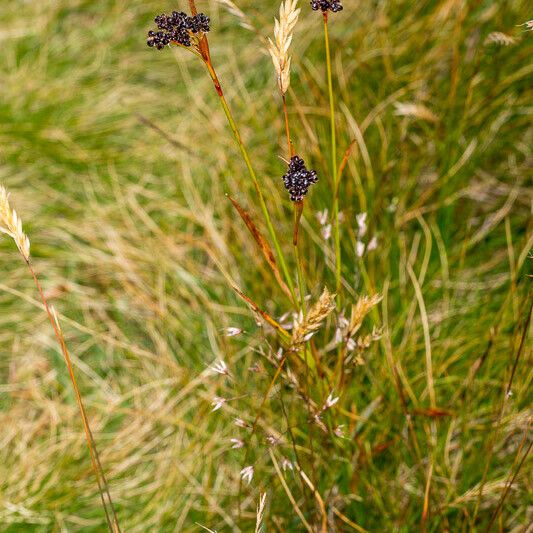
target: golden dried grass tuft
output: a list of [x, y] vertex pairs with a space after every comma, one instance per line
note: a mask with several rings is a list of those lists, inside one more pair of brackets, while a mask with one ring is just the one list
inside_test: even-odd
[[509, 46], [517, 44], [517, 39], [509, 35], [499, 31], [495, 31], [490, 33], [485, 40], [485, 45], [495, 44], [501, 46]]
[[380, 302], [382, 298], [378, 293], [372, 296], [362, 296], [352, 308], [350, 320], [346, 332], [346, 338], [350, 338], [354, 336], [360, 328], [364, 319], [371, 309]]
[[292, 349], [297, 349], [303, 344], [319, 329], [326, 318], [335, 308], [335, 294], [330, 293], [328, 289], [324, 288], [319, 300], [313, 305], [306, 316], [300, 316], [295, 325], [293, 332], [291, 343]]
[[279, 15], [279, 20], [275, 18], [274, 37], [274, 42], [269, 37], [269, 50], [276, 72], [278, 85], [282, 96], [286, 93], [290, 85], [290, 74], [291, 58], [288, 53], [289, 48], [292, 41], [293, 32], [301, 10], [297, 8], [298, 0], [286, 0], [280, 4]]
[[256, 522], [255, 533], [260, 533], [263, 528], [262, 528], [264, 516], [264, 512], [266, 504], [266, 493], [262, 493], [260, 496], [259, 503], [257, 508], [256, 517]]
[[1, 232], [11, 237], [15, 242], [20, 252], [26, 261], [29, 261], [30, 253], [30, 243], [29, 239], [24, 233], [22, 227], [22, 222], [15, 210], [11, 208], [9, 201], [9, 195], [4, 186], [0, 186], [0, 232]]

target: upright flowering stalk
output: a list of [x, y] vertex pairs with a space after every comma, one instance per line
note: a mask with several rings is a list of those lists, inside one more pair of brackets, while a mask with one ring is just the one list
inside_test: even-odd
[[341, 255], [340, 240], [339, 219], [338, 188], [337, 151], [336, 138], [335, 115], [334, 97], [332, 79], [332, 73], [331, 58], [328, 25], [328, 10], [335, 14], [343, 9], [343, 8], [340, 0], [311, 0], [310, 3], [312, 9], [316, 11], [320, 10], [323, 14], [324, 34], [325, 39], [326, 59], [327, 77], [329, 98], [330, 114], [331, 146], [331, 165], [334, 195], [333, 204], [334, 230], [335, 254], [335, 264], [336, 290], [338, 294], [341, 287]]
[[262, 193], [260, 189], [257, 177], [250, 158], [242, 139], [238, 128], [225, 98], [223, 90], [211, 59], [207, 34], [210, 30], [209, 19], [206, 15], [197, 12], [195, 0], [189, 0], [191, 17], [184, 13], [174, 12], [170, 15], [160, 15], [154, 19], [159, 31], [149, 31], [147, 42], [148, 46], [161, 49], [167, 45], [178, 45], [190, 50], [202, 59], [209, 73], [223, 109], [252, 181], [258, 197], [260, 206], [271, 238], [274, 244], [278, 258], [293, 300], [296, 300], [293, 283], [287, 267], [285, 259], [278, 240]]
[[288, 155], [289, 159], [293, 156], [290, 136], [288, 116], [286, 104], [286, 93], [290, 85], [290, 74], [291, 58], [288, 52], [293, 36], [293, 31], [296, 25], [301, 10], [297, 6], [298, 0], [286, 0], [280, 4], [279, 15], [279, 20], [275, 18], [274, 33], [274, 42], [269, 37], [269, 50], [274, 66], [277, 78], [278, 87], [283, 101], [285, 124], [288, 147]]
[[75, 394], [76, 399], [81, 416], [88, 448], [96, 477], [101, 499], [105, 514], [108, 527], [110, 531], [115, 533], [120, 532], [118, 520], [109, 490], [108, 485], [99, 457], [84, 405], [79, 390], [68, 350], [54, 309], [50, 307], [45, 297], [30, 260], [30, 242], [22, 227], [22, 222], [15, 210], [11, 208], [9, 201], [9, 195], [4, 187], [0, 185], [0, 233], [6, 234], [13, 239], [32, 276], [64, 357]]
[[275, 19], [274, 28], [274, 40], [269, 39], [269, 51], [274, 65], [278, 87], [282, 99], [286, 137], [287, 141], [288, 167], [287, 173], [282, 178], [291, 200], [294, 204], [294, 221], [293, 242], [297, 262], [298, 282], [300, 297], [300, 307], [303, 311], [304, 304], [305, 288], [302, 263], [298, 247], [298, 231], [300, 219], [303, 211], [303, 201], [311, 184], [316, 183], [318, 179], [315, 171], [307, 170], [304, 160], [295, 154], [290, 134], [288, 113], [286, 99], [286, 94], [290, 85], [290, 75], [291, 59], [289, 51], [293, 36], [293, 32], [301, 10], [297, 6], [299, 0], [286, 0], [281, 3], [279, 10], [279, 19]]

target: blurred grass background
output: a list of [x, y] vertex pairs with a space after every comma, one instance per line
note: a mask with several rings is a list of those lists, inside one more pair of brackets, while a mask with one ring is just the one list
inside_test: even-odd
[[[124, 531], [199, 531], [195, 521], [221, 531], [253, 530], [257, 492], [250, 491], [242, 524], [234, 521], [240, 459], [227, 449], [232, 423], [208, 412], [218, 384], [205, 368], [216, 358], [253, 363], [260, 340], [248, 309], [236, 298], [218, 266], [222, 266], [248, 295], [277, 317], [287, 311], [282, 295], [224, 194], [231, 193], [260, 221], [252, 189], [207, 74], [195, 56], [176, 49], [157, 52], [146, 47], [145, 36], [155, 14], [186, 6], [176, 2], [92, 0], [17, 1], [0, 3], [0, 181], [6, 186], [30, 236], [35, 267], [62, 320]], [[379, 317], [413, 409], [427, 407], [423, 325], [429, 326], [438, 407], [452, 414], [437, 421], [421, 418], [416, 428], [435, 454], [429, 531], [468, 531], [487, 457], [486, 446], [509, 379], [531, 301], [532, 192], [531, 183], [531, 35], [518, 26], [530, 18], [527, 1], [426, 1], [366, 2], [353, 0], [331, 22], [340, 153], [357, 138], [341, 187], [343, 270], [346, 298], [374, 291], [385, 293]], [[0, 240], [0, 531], [103, 531], [105, 527], [67, 372], [28, 275], [10, 241]], [[405, 444], [405, 420], [384, 351], [378, 345], [355, 376], [350, 400], [354, 414], [366, 411], [357, 433], [358, 446], [370, 453], [353, 467], [358, 475], [344, 476], [345, 457], [323, 458], [322, 490], [338, 499], [345, 515], [369, 531], [416, 531], [420, 526], [427, 464], [413, 462]], [[277, 228], [291, 257], [291, 207], [282, 186], [284, 130], [271, 64], [260, 38], [271, 34], [278, 3], [244, 0], [237, 2], [257, 31], [248, 30], [218, 2], [200, 2], [199, 8], [212, 18], [212, 57], [252, 156]], [[320, 17], [304, 3], [295, 38], [289, 115], [297, 148], [322, 178], [307, 200], [302, 230], [311, 292], [316, 297], [324, 284], [334, 286], [332, 243], [323, 239], [315, 213], [330, 207], [328, 168], [328, 107]], [[531, 361], [527, 341], [491, 457], [478, 529], [485, 527], [500, 498], [531, 416]], [[498, 525], [500, 531], [526, 531], [533, 518], [531, 464], [527, 460], [506, 499]], [[302, 531], [275, 476], [257, 480], [269, 493], [269, 531]], [[378, 248], [357, 258], [355, 214], [367, 211], [370, 236], [377, 236]], [[233, 342], [220, 333], [229, 325], [248, 332]], [[414, 286], [420, 286], [426, 311], [421, 315]], [[374, 457], [370, 451], [393, 441]], [[353, 530], [338, 520], [337, 531]]]

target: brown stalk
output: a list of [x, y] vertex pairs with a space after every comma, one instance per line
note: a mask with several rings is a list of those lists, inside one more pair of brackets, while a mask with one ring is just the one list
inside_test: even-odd
[[241, 299], [245, 301], [255, 313], [259, 314], [263, 319], [279, 333], [284, 340], [290, 339], [290, 336], [284, 328], [275, 320], [267, 313], [260, 308], [255, 302], [248, 297], [241, 291], [237, 287], [233, 286], [233, 289]]
[[[490, 532], [495, 521], [503, 506], [506, 497], [520, 470], [528, 456], [533, 446], [533, 441], [531, 441], [527, 449], [523, 455], [513, 475], [512, 472], [512, 466], [507, 479], [506, 484], [496, 508], [487, 527], [486, 532]], [[517, 461], [528, 437], [532, 420], [530, 417], [526, 428], [514, 461], [513, 466]]]
[[[107, 524], [109, 529], [112, 533], [120, 533], [121, 531], [116, 513], [108, 487], [108, 483], [103, 470], [96, 447], [94, 439], [81, 395], [74, 372], [70, 356], [64, 337], [44, 294], [39, 281], [29, 259], [24, 259], [32, 276], [40, 296], [42, 302], [51, 324], [65, 361], [75, 394], [76, 400], [81, 416], [87, 444], [89, 451], [94, 472], [97, 480], [100, 496], [106, 517]], [[108, 505], [111, 511], [112, 517], [110, 517]]]
[[286, 102], [286, 98], [285, 94], [282, 94], [283, 109], [284, 113], [284, 118], [285, 130], [288, 148], [288, 152], [289, 160], [294, 154], [294, 148], [291, 140], [290, 133], [289, 124], [288, 111]]
[[275, 256], [272, 249], [250, 216], [233, 197], [228, 194], [226, 195], [233, 205], [246, 225], [251, 234], [259, 247], [264, 257], [271, 269], [280, 287], [287, 296], [292, 300], [292, 296], [290, 290], [284, 281], [279, 270]]
[[350, 157], [357, 140], [353, 139], [344, 154], [343, 158], [339, 167], [338, 174], [337, 185], [335, 191], [335, 197], [338, 199], [339, 192], [341, 179], [343, 175], [346, 166]]

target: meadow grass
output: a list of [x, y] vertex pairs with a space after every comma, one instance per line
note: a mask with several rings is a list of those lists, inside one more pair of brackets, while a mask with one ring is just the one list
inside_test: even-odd
[[[336, 257], [341, 256], [342, 287], [332, 307], [324, 299], [312, 344], [292, 338], [309, 364], [288, 360], [273, 387], [279, 343], [270, 327], [260, 326], [235, 287], [283, 326], [293, 322], [291, 303], [226, 194], [231, 195], [269, 238], [254, 186], [232, 137], [212, 83], [198, 58], [175, 48], [158, 52], [145, 47], [153, 16], [176, 6], [153, 1], [46, 0], [0, 3], [0, 182], [5, 185], [31, 239], [33, 266], [59, 316], [123, 532], [200, 531], [199, 524], [217, 531], [254, 531], [260, 494], [267, 493], [263, 522], [267, 531], [342, 531], [527, 531], [532, 520], [531, 445], [531, 250], [533, 243], [531, 169], [531, 34], [519, 26], [531, 17], [526, 1], [468, 2], [462, 0], [380, 3], [348, 2], [329, 22], [338, 165], [347, 152], [339, 188], [339, 251], [328, 225], [334, 212], [330, 112], [322, 20], [303, 0], [291, 47], [291, 85], [286, 100], [292, 141], [320, 178], [306, 199], [299, 231], [309, 314], [294, 324], [304, 330], [324, 288], [336, 289]], [[10, 532], [105, 531], [106, 525], [69, 376], [32, 281], [12, 242], [0, 240], [0, 530]], [[279, 93], [267, 48], [280, 3], [244, 0], [230, 13], [225, 2], [197, 2], [211, 18], [210, 47], [217, 72], [249, 153], [294, 284], [298, 270], [293, 247], [293, 207], [283, 186], [287, 141]], [[382, 296], [352, 336], [362, 343], [336, 383], [340, 350], [334, 340], [341, 311], [349, 321], [351, 305], [374, 293]], [[231, 377], [216, 374], [209, 367], [217, 358], [226, 362]], [[249, 485], [240, 478], [241, 469], [254, 464], [254, 476]], [[332, 393], [328, 407], [320, 421], [313, 420]], [[229, 400], [212, 413], [214, 396]], [[240, 417], [253, 429], [236, 427], [232, 418]], [[231, 438], [246, 441], [243, 449], [232, 449]], [[228, 337], [232, 326], [244, 332]]]

